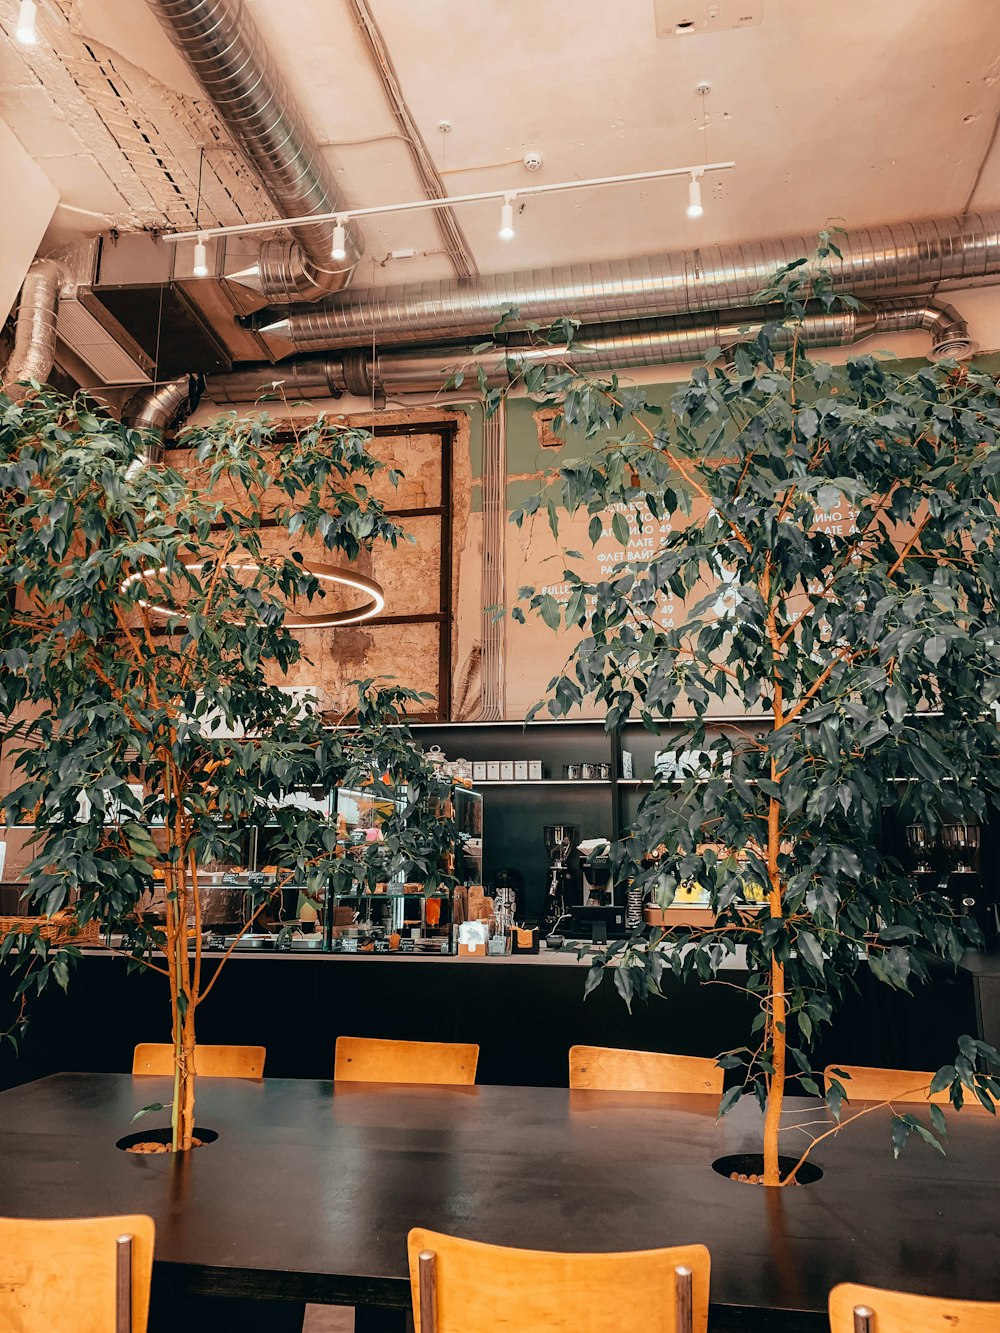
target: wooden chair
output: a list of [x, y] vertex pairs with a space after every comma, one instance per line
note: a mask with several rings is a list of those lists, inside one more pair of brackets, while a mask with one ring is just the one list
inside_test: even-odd
[[832, 1289], [829, 1299], [830, 1333], [995, 1333], [1000, 1327], [1000, 1303], [941, 1299], [851, 1284], [842, 1284]]
[[388, 1040], [342, 1036], [337, 1039], [335, 1049], [335, 1081], [371, 1082], [467, 1086], [475, 1084], [479, 1046], [472, 1044]]
[[586, 1089], [604, 1091], [722, 1094], [724, 1071], [710, 1058], [575, 1045], [569, 1051], [569, 1089]]
[[[928, 1090], [934, 1077], [934, 1072], [858, 1066], [843, 1064], [832, 1064], [824, 1069], [824, 1078], [826, 1089], [834, 1079], [841, 1083], [850, 1102], [873, 1102], [894, 1101], [904, 1103], [929, 1103], [950, 1104], [948, 1089], [930, 1095]], [[839, 1069], [850, 1077], [842, 1079], [834, 1072]]]
[[90, 1218], [43, 1220], [0, 1219], [0, 1327], [20, 1333], [47, 1333], [71, 1327], [75, 1333], [146, 1333], [154, 1243], [154, 1221], [149, 1216], [131, 1215]]
[[[261, 1046], [250, 1046], [198, 1044], [195, 1048], [195, 1067], [198, 1076], [262, 1079], [267, 1050]], [[173, 1046], [169, 1043], [142, 1043], [135, 1046], [132, 1075], [169, 1075], [173, 1073]]]
[[[708, 1319], [710, 1254], [702, 1244], [627, 1253], [557, 1253], [496, 1247], [415, 1228], [407, 1237], [415, 1333], [499, 1333], [500, 1329], [523, 1333], [555, 1333], [556, 1329], [579, 1333], [604, 1333], [618, 1327], [642, 1328], [643, 1333], [705, 1333]], [[628, 1309], [637, 1311], [631, 1325], [620, 1316]]]

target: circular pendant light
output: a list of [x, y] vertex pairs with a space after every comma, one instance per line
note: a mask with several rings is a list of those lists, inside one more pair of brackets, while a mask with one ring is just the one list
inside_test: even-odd
[[[358, 605], [346, 609], [309, 615], [293, 614], [293, 618], [284, 620], [284, 628], [291, 630], [319, 629], [360, 623], [379, 615], [385, 606], [384, 590], [378, 583], [354, 571], [311, 561], [300, 565], [302, 572], [320, 582], [353, 590], [362, 595]], [[202, 559], [180, 559], [177, 564], [196, 573], [205, 566], [219, 564], [232, 572], [257, 573], [261, 567], [254, 561], [244, 558], [234, 560]], [[166, 565], [155, 569], [142, 569], [128, 576], [119, 587], [122, 592], [137, 583], [148, 584], [150, 579], [171, 573]], [[161, 616], [185, 620], [189, 618], [187, 612], [140, 597], [137, 604]]]

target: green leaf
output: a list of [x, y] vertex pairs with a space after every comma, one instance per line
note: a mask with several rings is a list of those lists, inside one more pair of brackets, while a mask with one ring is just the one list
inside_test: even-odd
[[616, 538], [621, 545], [627, 547], [629, 540], [629, 525], [624, 515], [620, 511], [613, 514], [611, 526], [613, 533]]
[[132, 1116], [130, 1123], [134, 1123], [143, 1117], [151, 1113], [158, 1112], [167, 1109], [172, 1106], [172, 1102], [170, 1103], [155, 1102], [143, 1107]]
[[559, 629], [562, 622], [562, 614], [560, 606], [550, 594], [546, 594], [540, 601], [538, 609], [544, 622], [549, 628], [554, 630]]
[[957, 1076], [957, 1071], [954, 1065], [947, 1065], [940, 1068], [934, 1075], [929, 1088], [929, 1093], [933, 1095], [951, 1087]]
[[912, 1126], [913, 1131], [925, 1142], [930, 1146], [936, 1149], [941, 1155], [945, 1155], [945, 1149], [942, 1143], [924, 1126], [913, 1117]]
[[906, 1117], [894, 1116], [891, 1123], [892, 1146], [894, 1158], [898, 1158], [910, 1136], [912, 1125]]
[[604, 978], [604, 965], [601, 963], [593, 963], [590, 968], [585, 982], [584, 993], [585, 998], [593, 992], [602, 982]]
[[719, 1105], [718, 1116], [720, 1119], [732, 1109], [742, 1097], [744, 1090], [743, 1085], [737, 1085], [724, 1092]]
[[812, 935], [800, 929], [795, 938], [795, 944], [799, 953], [814, 971], [822, 973], [824, 962], [823, 951], [817, 939]]
[[937, 635], [932, 635], [925, 641], [923, 649], [924, 655], [931, 664], [936, 666], [944, 656], [947, 650], [947, 641], [944, 637]]

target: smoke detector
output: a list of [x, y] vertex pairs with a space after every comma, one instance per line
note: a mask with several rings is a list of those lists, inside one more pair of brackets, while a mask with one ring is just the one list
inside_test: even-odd
[[654, 0], [654, 13], [657, 37], [662, 39], [698, 35], [759, 25], [763, 18], [764, 0]]
[[543, 157], [541, 153], [535, 150], [529, 150], [524, 155], [522, 160], [525, 168], [529, 171], [534, 172], [539, 170], [543, 164]]

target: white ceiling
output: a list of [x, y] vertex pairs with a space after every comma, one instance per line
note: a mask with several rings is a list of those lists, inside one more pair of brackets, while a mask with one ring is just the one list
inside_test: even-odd
[[[459, 193], [734, 158], [738, 169], [706, 184], [704, 218], [686, 219], [684, 183], [676, 180], [528, 201], [512, 243], [498, 240], [495, 204], [460, 207], [458, 216], [482, 272], [647, 253], [701, 244], [814, 231], [833, 218], [851, 226], [1000, 205], [1000, 149], [991, 147], [1000, 107], [1000, 55], [992, 0], [766, 0], [759, 26], [663, 40], [656, 37], [651, 0], [370, 0], [412, 113], [450, 192]], [[0, 46], [0, 115], [59, 188], [64, 205], [105, 214], [120, 227], [192, 225], [199, 147], [208, 145], [202, 217], [231, 222], [265, 216], [270, 208], [238, 158], [228, 151], [217, 121], [141, 0], [43, 0], [42, 44], [27, 56], [7, 39]], [[345, 0], [246, 0], [354, 207], [421, 197], [421, 187]], [[431, 215], [399, 215], [365, 226], [368, 252], [356, 282], [365, 285], [452, 274], [443, 253], [381, 263], [392, 249], [440, 250], [441, 240]], [[48, 239], [54, 243], [100, 229], [102, 221], [63, 209]], [[542, 171], [529, 174], [519, 160], [529, 148], [545, 155]], [[0, 0], [0, 27], [11, 33], [16, 0]], [[707, 100], [694, 92], [701, 79], [712, 83]], [[443, 118], [454, 126], [447, 136], [436, 128]]]

